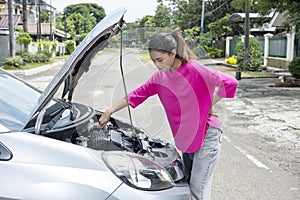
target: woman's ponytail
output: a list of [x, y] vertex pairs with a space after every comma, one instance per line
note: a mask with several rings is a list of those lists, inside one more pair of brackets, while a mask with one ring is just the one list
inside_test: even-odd
[[155, 50], [170, 53], [174, 50], [176, 50], [176, 57], [182, 61], [182, 63], [186, 63], [188, 60], [193, 59], [197, 59], [197, 57], [188, 47], [184, 39], [179, 30], [175, 30], [170, 33], [159, 33], [153, 37], [150, 41], [148, 45], [148, 49], [151, 50]]
[[184, 63], [191, 59], [197, 59], [197, 56], [190, 50], [185, 41], [185, 40], [180, 32], [180, 30], [176, 29], [175, 30], [171, 32], [171, 34], [175, 39], [177, 43], [177, 47], [176, 50], [178, 58]]

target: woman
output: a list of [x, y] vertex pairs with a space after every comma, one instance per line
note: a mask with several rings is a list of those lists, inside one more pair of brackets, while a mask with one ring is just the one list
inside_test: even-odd
[[[160, 33], [154, 36], [149, 43], [149, 53], [151, 58], [158, 70], [142, 85], [128, 94], [128, 103], [134, 108], [143, 102], [149, 97], [157, 94], [165, 110], [173, 135], [176, 147], [183, 152], [183, 159], [187, 175], [187, 179], [190, 185], [192, 199], [210, 199], [212, 176], [218, 156], [220, 152], [222, 132], [220, 123], [216, 115], [212, 114], [212, 106], [218, 102], [221, 98], [233, 98], [235, 94], [237, 86], [237, 81], [232, 77], [217, 71], [212, 71], [196, 61], [196, 57], [187, 46], [184, 39], [178, 31], [174, 31], [170, 33]], [[123, 97], [118, 103], [106, 110], [99, 120], [100, 125], [103, 129], [113, 113], [127, 106], [127, 100]]]

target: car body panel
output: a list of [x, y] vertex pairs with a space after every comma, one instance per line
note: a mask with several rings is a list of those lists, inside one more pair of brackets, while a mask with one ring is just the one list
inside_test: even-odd
[[[49, 138], [28, 133], [20, 132], [4, 133], [0, 134], [0, 141], [12, 154], [12, 158], [7, 161], [0, 161], [0, 171], [5, 173], [1, 173], [0, 186], [1, 184], [0, 197], [7, 197], [21, 199], [29, 199], [41, 197], [51, 199], [49, 196], [49, 187], [56, 188], [56, 192], [54, 192], [52, 197], [58, 197], [62, 198], [65, 195], [74, 195], [79, 188], [81, 192], [90, 191], [85, 194], [98, 193], [107, 196], [113, 192], [122, 182], [110, 172], [110, 171], [105, 165], [100, 157], [101, 152]], [[102, 180], [104, 179], [110, 180], [107, 182]], [[72, 191], [74, 194], [67, 194]], [[46, 196], [44, 191], [48, 191]], [[20, 188], [17, 190], [14, 188]]]

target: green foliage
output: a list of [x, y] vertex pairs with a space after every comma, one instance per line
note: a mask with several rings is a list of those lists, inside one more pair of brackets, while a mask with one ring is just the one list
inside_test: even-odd
[[293, 61], [289, 63], [288, 68], [290, 73], [296, 78], [300, 79], [300, 57], [295, 57]]
[[223, 36], [232, 35], [243, 32], [243, 27], [241, 23], [231, 23], [229, 20], [231, 14], [226, 14], [225, 16], [212, 22], [209, 25], [208, 23], [208, 28], [214, 38], [220, 38]]
[[50, 58], [49, 60], [49, 56], [42, 52], [39, 52], [36, 54], [35, 55], [36, 62], [44, 63], [45, 62], [49, 62]]
[[[38, 55], [38, 57], [43, 57], [44, 58], [45, 55], [48, 59], [49, 61], [49, 58], [53, 57], [52, 56], [52, 52], [48, 49], [41, 49], [43, 50], [39, 50], [38, 53], [39, 54], [43, 54], [44, 56]], [[47, 60], [43, 60], [40, 62], [46, 62]]]
[[[261, 71], [262, 69], [262, 55], [263, 55], [259, 40], [258, 39], [254, 37], [250, 37], [249, 50], [249, 63], [245, 70], [252, 71]], [[244, 41], [239, 41], [236, 46], [235, 50], [237, 53], [237, 64], [240, 69], [244, 69], [244, 56], [245, 46]]]
[[50, 21], [50, 15], [47, 10], [42, 10], [40, 14], [40, 19], [42, 23], [49, 23]]
[[219, 58], [223, 56], [224, 51], [220, 49], [213, 47], [206, 47], [205, 49], [207, 50], [208, 54], [210, 57], [211, 58]]
[[196, 42], [196, 43], [200, 43], [200, 27], [196, 26], [194, 27], [193, 27], [190, 29], [188, 29], [184, 30], [185, 39], [190, 40], [192, 40]]
[[168, 27], [170, 26], [171, 18], [170, 12], [168, 8], [166, 8], [168, 7], [162, 4], [159, 4], [156, 9], [155, 15], [153, 19], [154, 25], [157, 27]]
[[124, 27], [123, 25], [123, 41], [126, 47], [134, 47], [141, 46], [140, 37], [140, 33], [138, 27], [138, 23], [126, 23]]
[[87, 33], [83, 33], [76, 35], [74, 39], [76, 43], [77, 44], [78, 44], [89, 34]]
[[22, 57], [24, 63], [30, 63], [37, 62], [35, 56], [36, 55], [31, 53], [25, 52], [19, 52], [15, 54], [19, 55], [17, 56], [21, 56], [21, 59]]
[[73, 40], [69, 40], [67, 41], [66, 42], [66, 47], [65, 45], [66, 51], [67, 54], [71, 54], [75, 49], [75, 41]]
[[[69, 33], [78, 39], [84, 39], [78, 35], [85, 34], [85, 35], [88, 33], [94, 28], [96, 24], [102, 20], [105, 16], [105, 13], [104, 8], [94, 3], [82, 3], [80, 4], [76, 4], [70, 5], [65, 8], [64, 12], [57, 16], [56, 19], [56, 28], [65, 31]], [[82, 40], [78, 41], [79, 42]]]
[[16, 38], [17, 42], [21, 45], [27, 45], [31, 43], [32, 41], [32, 37], [28, 34], [30, 33], [24, 32], [23, 28], [21, 31], [20, 29], [18, 36]]
[[22, 58], [20, 57], [22, 56], [16, 56], [14, 57], [9, 57], [4, 60], [4, 65], [7, 66], [13, 66], [17, 68], [20, 68], [23, 64], [24, 63]]
[[95, 3], [82, 3], [78, 4], [74, 4], [70, 5], [65, 8], [64, 13], [68, 16], [70, 16], [72, 14], [77, 13], [83, 16], [92, 16], [96, 19], [96, 23], [100, 22], [106, 15], [105, 12], [104, 8]]
[[39, 50], [36, 54], [25, 52], [17, 52], [15, 57], [10, 57], [6, 58], [3, 64], [5, 69], [17, 68], [21, 68], [21, 66], [25, 65], [28, 63], [46, 63], [50, 61], [51, 54], [49, 54], [49, 51], [47, 51]]
[[286, 17], [287, 17], [286, 24], [290, 24], [286, 26], [295, 27], [296, 32], [299, 34], [300, 32], [300, 11], [299, 13], [300, 7], [300, 1], [292, 0], [256, 0], [257, 2], [255, 6], [258, 12], [263, 14], [267, 14], [273, 11], [274, 10], [276, 10], [280, 12], [286, 12], [285, 18]]
[[52, 42], [52, 47], [51, 51], [55, 53], [56, 52], [57, 44], [56, 42]]
[[176, 26], [181, 28], [182, 30], [189, 29], [192, 27], [197, 26], [200, 24], [201, 20], [201, 13], [202, 7], [201, 9], [202, 4], [197, 1], [171, 1], [173, 6], [173, 10], [172, 14], [173, 18], [173, 22], [175, 25]]
[[150, 27], [155, 27], [154, 18], [154, 16], [148, 15], [144, 16], [139, 22], [139, 28]]
[[[182, 1], [174, 0], [166, 0], [163, 2], [168, 2], [169, 7], [171, 8], [172, 16], [172, 23], [176, 27], [180, 27], [182, 30], [189, 29], [194, 26], [199, 26], [201, 23], [202, 5], [202, 1], [198, 0], [186, 0]], [[241, 12], [230, 5], [231, 1], [225, 0], [215, 0], [213, 1], [205, 1], [204, 24], [204, 32], [207, 32], [208, 28], [208, 24], [214, 22], [223, 17], [227, 14], [231, 14], [237, 12]]]

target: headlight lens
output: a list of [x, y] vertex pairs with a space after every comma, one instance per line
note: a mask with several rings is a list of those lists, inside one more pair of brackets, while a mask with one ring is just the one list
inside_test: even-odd
[[168, 172], [162, 167], [156, 163], [146, 158], [133, 153], [125, 152], [119, 152], [109, 151], [111, 152], [106, 152], [102, 153], [104, 161], [111, 171], [125, 183], [130, 186], [138, 189], [151, 191], [167, 189], [173, 187], [175, 184]]

